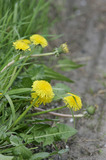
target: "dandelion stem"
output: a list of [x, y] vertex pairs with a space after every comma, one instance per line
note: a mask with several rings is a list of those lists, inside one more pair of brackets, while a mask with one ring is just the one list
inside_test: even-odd
[[[59, 108], [55, 108], [50, 111], [50, 110], [47, 110], [47, 111], [43, 109], [39, 108], [33, 108], [36, 110], [41, 112], [25, 115], [27, 116], [25, 117], [30, 117], [42, 114], [47, 113], [52, 115], [61, 117], [72, 118], [73, 116], [69, 114], [64, 114], [52, 112], [51, 111], [53, 111], [58, 110], [63, 108], [57, 107]], [[74, 115], [75, 118], [79, 118], [84, 117], [84, 114], [77, 114], [79, 115]], [[66, 106], [63, 106], [64, 109]]]
[[[42, 111], [37, 113], [34, 113], [26, 115], [26, 117], [30, 117], [42, 114], [50, 112], [49, 113], [52, 111], [54, 111], [64, 108], [66, 108], [66, 106], [62, 106], [60, 107], [47, 110], [43, 110], [42, 108]], [[34, 108], [37, 110], [39, 108]]]
[[[40, 57], [45, 56], [54, 55], [56, 53], [54, 52], [48, 52], [50, 53], [37, 54], [32, 55], [29, 57]], [[6, 69], [13, 64], [14, 64], [15, 60], [13, 60], [10, 62], [0, 71], [1, 73]], [[22, 56], [18, 59], [20, 60], [26, 58], [26, 56]]]

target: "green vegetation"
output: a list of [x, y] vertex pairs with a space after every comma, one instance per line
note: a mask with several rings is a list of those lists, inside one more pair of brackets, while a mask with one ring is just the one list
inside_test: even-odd
[[[4, 0], [0, 0], [0, 160], [28, 160], [43, 159], [56, 154], [60, 155], [68, 151], [68, 149], [64, 149], [60, 150], [56, 147], [56, 143], [62, 140], [67, 141], [69, 137], [74, 136], [77, 132], [77, 130], [71, 127], [64, 124], [60, 123], [59, 119], [44, 118], [42, 113], [53, 111], [52, 104], [49, 105], [49, 109], [44, 112], [34, 113], [36, 109], [34, 111], [34, 103], [39, 99], [41, 100], [38, 94], [34, 101], [31, 96], [32, 90], [32, 85], [34, 81], [38, 80], [42, 80], [46, 81], [50, 83], [53, 79], [57, 82], [53, 87], [52, 86], [54, 94], [53, 104], [58, 101], [63, 99], [70, 90], [68, 86], [63, 84], [62, 82], [67, 82], [72, 83], [73, 81], [67, 77], [57, 72], [45, 65], [45, 58], [41, 59], [40, 57], [58, 56], [68, 50], [66, 44], [64, 48], [60, 47], [56, 48], [49, 52], [45, 53], [45, 48], [43, 48], [39, 45], [30, 44], [30, 50], [26, 50], [20, 49], [16, 50], [16, 46], [15, 48], [12, 43], [20, 39], [29, 39], [32, 34], [37, 34], [39, 33], [45, 36], [45, 38], [50, 37], [48, 34], [48, 30], [50, 26], [48, 17], [49, 13], [50, 5], [50, 1], [42, 0], [34, 0], [30, 1], [20, 0], [7, 0], [4, 4]], [[63, 60], [59, 60], [57, 66], [66, 71], [72, 69], [78, 68], [82, 66], [64, 58]], [[50, 153], [46, 151], [46, 145], [53, 145], [55, 149]], [[55, 111], [67, 107], [67, 106], [58, 107], [53, 109]], [[77, 104], [79, 103], [73, 95], [73, 102]], [[57, 83], [58, 80], [62, 83]], [[34, 92], [37, 94], [37, 91]]]

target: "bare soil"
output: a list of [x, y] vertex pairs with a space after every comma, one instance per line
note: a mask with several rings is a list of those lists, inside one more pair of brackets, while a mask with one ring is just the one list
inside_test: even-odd
[[[86, 64], [85, 66], [79, 69], [73, 71], [67, 72], [61, 72], [65, 75], [69, 77], [76, 82], [73, 84], [68, 84], [72, 90], [72, 92], [77, 94], [82, 97], [83, 105], [83, 110], [86, 106], [93, 105], [98, 106], [95, 115], [90, 117], [91, 118], [86, 118], [78, 119], [76, 127], [78, 131], [78, 133], [73, 140], [69, 140], [66, 147], [69, 148], [69, 152], [65, 154], [61, 157], [56, 157], [53, 159], [70, 160], [106, 160], [106, 0], [69, 0], [65, 1], [59, 0], [56, 3], [60, 10], [55, 13], [60, 19], [60, 20], [55, 26], [52, 30], [52, 34], [60, 34], [64, 33], [63, 37], [56, 41], [56, 45], [60, 44], [64, 42], [67, 42], [69, 46], [71, 52], [67, 56], [68, 58], [73, 59], [77, 62]], [[64, 120], [64, 122], [72, 127], [73, 124], [69, 118]], [[65, 113], [69, 112], [68, 108]]]

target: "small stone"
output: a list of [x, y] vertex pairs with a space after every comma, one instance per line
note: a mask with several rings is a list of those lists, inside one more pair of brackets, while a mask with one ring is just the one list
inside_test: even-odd
[[74, 121], [72, 117], [70, 120], [71, 123]]

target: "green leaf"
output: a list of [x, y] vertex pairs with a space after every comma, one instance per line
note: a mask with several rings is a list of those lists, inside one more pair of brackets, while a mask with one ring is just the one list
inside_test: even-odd
[[31, 76], [32, 80], [43, 79], [50, 81], [53, 80], [51, 79], [63, 81], [70, 82], [72, 83], [73, 81], [67, 77], [53, 70], [45, 65], [41, 65], [33, 64], [35, 65], [31, 65], [31, 67], [29, 67], [28, 71], [27, 69], [27, 74]]
[[59, 67], [64, 71], [70, 71], [72, 69], [76, 69], [81, 67], [85, 65], [81, 64], [78, 64], [70, 60], [65, 58], [66, 59], [60, 60], [58, 61], [58, 65], [55, 67]]
[[[27, 96], [24, 96], [12, 95], [11, 98], [14, 99], [27, 100], [31, 100], [31, 97]], [[30, 94], [29, 93], [29, 95], [30, 95]]]
[[[77, 132], [77, 130], [67, 125], [63, 124], [57, 124], [58, 130], [59, 128], [59, 134], [60, 132], [59, 137], [60, 138], [64, 140], [66, 140], [70, 137], [76, 134]], [[57, 135], [58, 137], [58, 134]]]
[[[33, 135], [29, 134], [31, 135], [26, 135], [26, 139], [27, 140], [23, 139], [28, 142], [27, 143], [35, 141], [39, 143], [43, 142], [43, 146], [49, 145], [53, 143], [56, 139], [56, 141], [61, 140], [66, 140], [70, 137], [76, 134], [77, 132], [77, 130], [71, 127], [64, 124], [58, 124], [54, 127], [48, 126], [50, 125], [42, 124], [36, 124], [34, 128], [31, 131]], [[22, 137], [25, 138], [25, 136]]]
[[69, 149], [63, 149], [59, 151], [58, 154], [63, 154], [69, 151]]
[[40, 122], [46, 122], [50, 121], [55, 122], [59, 122], [61, 120], [57, 119], [50, 119], [44, 118], [46, 119], [33, 118], [35, 119], [30, 119], [26, 120], [27, 122], [28, 123], [37, 122], [35, 123]]
[[[48, 136], [46, 137], [45, 138], [45, 139], [43, 143], [43, 146], [49, 145], [53, 143], [55, 139], [54, 140], [55, 136]], [[46, 129], [46, 135], [53, 135], [57, 132], [57, 128], [56, 127], [50, 128], [52, 127]]]
[[12, 100], [8, 94], [5, 95], [5, 96], [9, 103], [11, 108], [12, 113], [13, 121], [15, 120], [15, 108], [13, 103]]
[[18, 89], [13, 89], [9, 91], [8, 92], [9, 95], [12, 95], [25, 93], [31, 93], [31, 88], [20, 88]]
[[55, 83], [57, 84], [53, 87], [53, 91], [55, 94], [54, 100], [58, 100], [66, 96], [67, 93], [71, 91], [70, 90], [69, 86], [66, 85], [62, 83]]
[[22, 83], [23, 88], [31, 88], [33, 82], [32, 81], [30, 77], [24, 77], [22, 80], [21, 85]]
[[46, 66], [44, 66], [45, 70], [45, 78], [49, 79], [50, 80], [54, 80], [52, 79], [57, 80], [64, 81], [73, 83], [73, 81], [67, 77], [55, 71], [50, 68], [49, 68]]
[[4, 140], [5, 139], [7, 135], [6, 134], [7, 126], [2, 126], [4, 125], [0, 126], [0, 140]]
[[2, 154], [0, 154], [0, 160], [11, 160], [15, 157], [11, 156], [5, 156]]
[[36, 154], [35, 154], [32, 156], [31, 156], [30, 160], [39, 160], [49, 157], [50, 153], [46, 152], [41, 152]]
[[30, 150], [23, 145], [22, 146], [18, 146], [13, 149], [13, 154], [16, 156], [20, 156], [20, 155], [25, 159], [29, 159], [31, 157], [32, 153]]
[[54, 155], [59, 154], [63, 154], [69, 151], [69, 149], [63, 149], [59, 151], [57, 151], [59, 152], [55, 151], [51, 153], [46, 152], [42, 152], [35, 154], [31, 156], [30, 160], [40, 160], [48, 157]]
[[44, 67], [43, 66], [38, 64], [39, 65], [36, 64], [32, 64], [34, 65], [31, 65], [27, 71], [27, 74], [31, 76], [32, 80], [34, 80], [43, 79], [44, 77]]
[[11, 134], [10, 141], [13, 146], [19, 146], [21, 144], [22, 145], [21, 139], [19, 137], [12, 135]]

